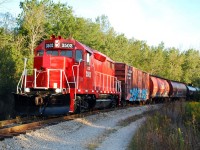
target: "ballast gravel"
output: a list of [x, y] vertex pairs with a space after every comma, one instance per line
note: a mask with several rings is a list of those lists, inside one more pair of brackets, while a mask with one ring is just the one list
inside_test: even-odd
[[125, 150], [127, 147], [131, 139], [135, 132], [141, 125], [145, 120], [145, 116], [135, 121], [130, 122], [126, 125], [120, 126], [118, 122], [122, 122], [126, 119], [135, 115], [137, 115], [150, 110], [160, 108], [156, 105], [145, 105], [147, 106], [134, 107], [103, 113], [101, 113], [83, 118], [76, 119], [71, 121], [62, 122], [58, 124], [49, 126], [33, 131], [11, 138], [6, 139], [0, 142], [0, 149], [11, 150], [21, 150], [25, 149], [34, 150], [85, 150], [89, 149], [89, 150], [93, 149], [104, 150]]

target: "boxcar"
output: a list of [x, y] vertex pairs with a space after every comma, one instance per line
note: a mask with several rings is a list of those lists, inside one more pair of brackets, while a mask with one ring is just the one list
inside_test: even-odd
[[122, 93], [121, 95], [122, 101], [127, 101], [134, 102], [145, 101], [149, 99], [149, 73], [147, 73], [134, 67], [128, 65], [124, 63], [120, 63], [119, 62], [115, 63], [115, 75], [117, 78], [117, 79], [121, 81], [121, 85]]

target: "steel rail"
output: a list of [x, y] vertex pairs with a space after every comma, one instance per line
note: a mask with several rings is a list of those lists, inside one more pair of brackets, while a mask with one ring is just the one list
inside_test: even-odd
[[9, 125], [13, 123], [16, 123], [17, 121], [17, 119], [12, 119], [10, 120], [6, 120], [0, 121], [0, 128], [4, 127], [5, 126]]
[[[16, 126], [3, 128], [0, 129], [0, 140], [2, 140], [6, 138], [8, 138], [19, 135], [20, 134], [25, 134], [27, 131], [32, 130], [33, 130], [44, 127], [47, 125], [56, 124], [65, 121], [69, 121], [74, 119], [81, 118], [91, 115], [98, 114], [96, 113], [111, 111], [111, 109], [107, 109], [107, 110], [96, 111], [88, 112], [80, 114], [75, 114], [59, 117], [43, 120], [29, 123], [23, 124], [17, 124]], [[13, 121], [15, 120], [17, 119], [13, 119]], [[113, 108], [112, 110], [114, 110]]]
[[[127, 107], [109, 108], [111, 109], [96, 110], [79, 114], [72, 114], [70, 115], [53, 118], [37, 121], [32, 122], [28, 123], [20, 124], [16, 124], [15, 126], [11, 127], [0, 128], [0, 140], [5, 140], [3, 139], [8, 138], [19, 135], [20, 134], [24, 134], [28, 131], [38, 129], [49, 125], [56, 124], [60, 123], [60, 122], [73, 120], [78, 118], [82, 118], [87, 116], [94, 115], [100, 113], [112, 111], [129, 108], [131, 106], [125, 106]], [[8, 123], [17, 123], [16, 119], [12, 119], [14, 120], [8, 120]], [[26, 121], [24, 117], [23, 119], [25, 121]], [[0, 121], [3, 122], [5, 121]], [[22, 123], [21, 121], [20, 123]], [[6, 126], [6, 123], [5, 124]]]

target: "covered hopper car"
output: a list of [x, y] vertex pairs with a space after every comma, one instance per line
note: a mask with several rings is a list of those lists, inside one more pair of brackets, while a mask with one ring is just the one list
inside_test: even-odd
[[151, 98], [159, 99], [162, 98], [168, 98], [169, 96], [169, 90], [170, 92], [169, 84], [167, 80], [159, 77], [153, 76], [151, 74], [150, 79], [150, 92]]

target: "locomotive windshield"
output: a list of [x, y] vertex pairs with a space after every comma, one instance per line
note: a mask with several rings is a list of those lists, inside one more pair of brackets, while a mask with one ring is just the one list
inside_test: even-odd
[[47, 54], [50, 55], [54, 56], [58, 56], [58, 51], [52, 50], [47, 50]]
[[66, 56], [72, 58], [72, 50], [69, 50], [65, 51], [67, 50], [62, 50], [60, 53], [61, 56]]

